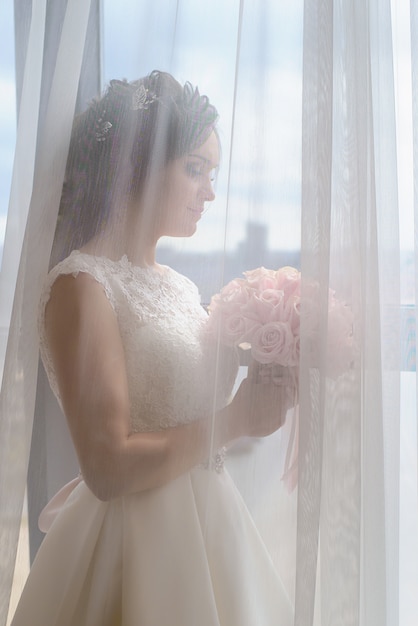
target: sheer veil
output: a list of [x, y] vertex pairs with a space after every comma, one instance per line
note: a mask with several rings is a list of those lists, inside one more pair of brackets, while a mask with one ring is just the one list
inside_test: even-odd
[[[412, 82], [407, 128], [415, 134], [408, 167], [398, 164], [403, 119], [398, 121], [402, 100], [394, 34], [398, 19], [407, 13], [412, 45], [406, 58], [416, 76], [418, 11], [402, 0], [402, 9], [387, 0], [365, 0], [361, 3], [320, 0], [195, 3], [191, 0], [136, 2], [121, 10], [108, 0], [33, 0], [16, 6], [17, 45], [26, 51], [22, 75], [14, 168], [0, 280], [0, 329], [8, 336], [0, 400], [0, 625], [6, 624], [11, 590], [21, 586], [14, 571], [19, 535], [25, 528], [27, 490], [31, 559], [43, 538], [36, 529], [37, 514], [48, 499], [78, 471], [65, 423], [38, 363], [37, 311], [40, 292], [49, 267], [74, 115], [85, 108], [111, 78], [134, 80], [157, 68], [171, 72], [181, 83], [189, 80], [208, 95], [220, 112], [219, 132], [223, 159], [216, 181], [217, 198], [200, 222], [197, 234], [188, 241], [161, 241], [157, 258], [197, 282], [204, 305], [229, 280], [254, 267], [297, 266], [302, 273], [299, 411], [289, 411], [285, 426], [266, 440], [243, 440], [228, 453], [227, 466], [253, 516], [295, 608], [295, 625], [408, 626], [416, 612], [418, 545], [416, 527], [410, 528], [417, 515], [416, 440], [416, 398], [401, 410], [401, 399], [415, 394], [415, 304], [404, 291], [404, 260], [415, 269], [416, 241], [402, 249], [403, 169], [408, 170], [410, 188], [417, 179], [416, 154], [417, 103], [416, 82]], [[338, 376], [331, 376], [338, 339], [333, 333], [329, 305], [333, 293], [351, 309], [353, 353], [349, 368]], [[298, 484], [292, 491], [282, 479], [288, 447], [295, 435], [298, 446]], [[312, 309], [319, 312], [318, 348], [313, 359], [309, 339]], [[243, 360], [239, 378], [247, 373]]]

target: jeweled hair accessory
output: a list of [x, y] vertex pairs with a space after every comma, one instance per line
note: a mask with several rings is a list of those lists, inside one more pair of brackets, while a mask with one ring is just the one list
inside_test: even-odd
[[113, 125], [108, 120], [104, 120], [101, 116], [96, 123], [96, 127], [95, 136], [97, 142], [104, 142], [107, 138], [109, 132]]
[[170, 88], [164, 89], [164, 84], [160, 86], [160, 73], [153, 73], [148, 77], [130, 84], [126, 79], [122, 80], [115, 79], [110, 81], [108, 90], [102, 100], [96, 103], [95, 108], [96, 116], [94, 132], [96, 141], [101, 144], [106, 143], [117, 133], [122, 119], [128, 120], [131, 113], [140, 115], [137, 120], [131, 119], [132, 124], [142, 123], [142, 118], [146, 119], [157, 102], [165, 109], [168, 116], [171, 110], [177, 110], [179, 133], [176, 154], [183, 154], [206, 140], [215, 126], [218, 115], [216, 110], [206, 96], [200, 95], [198, 88], [194, 88], [189, 82], [184, 85], [182, 92], [170, 91]]
[[[114, 119], [120, 115], [122, 110], [129, 111], [147, 111], [159, 98], [153, 90], [148, 88], [142, 83], [133, 85], [124, 80], [117, 80], [115, 79], [110, 81], [109, 92], [104, 98], [106, 108], [98, 112], [98, 116], [95, 123], [95, 135], [96, 141], [100, 143], [104, 142], [110, 137], [113, 124], [108, 118]], [[106, 113], [106, 109], [110, 110]]]
[[147, 110], [154, 102], [158, 100], [156, 93], [148, 89], [141, 83], [137, 89], [133, 92], [132, 97], [132, 102], [131, 106], [132, 110]]

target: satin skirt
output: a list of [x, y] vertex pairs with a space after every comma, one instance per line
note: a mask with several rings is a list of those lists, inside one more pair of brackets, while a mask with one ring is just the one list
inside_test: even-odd
[[185, 626], [291, 626], [293, 622], [292, 608], [274, 566], [242, 499], [227, 471], [217, 471], [195, 468], [165, 486], [105, 502], [98, 500], [81, 480], [65, 503], [46, 535], [33, 565], [11, 626]]

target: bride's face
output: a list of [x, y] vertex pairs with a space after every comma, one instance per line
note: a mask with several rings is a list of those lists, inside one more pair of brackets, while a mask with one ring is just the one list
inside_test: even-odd
[[170, 162], [165, 169], [163, 180], [164, 180], [157, 215], [157, 236], [190, 236], [195, 232], [197, 224], [204, 210], [206, 202], [211, 201], [215, 198], [213, 183], [214, 173], [219, 164], [219, 145], [217, 135], [213, 131], [204, 144], [193, 150], [188, 154]]

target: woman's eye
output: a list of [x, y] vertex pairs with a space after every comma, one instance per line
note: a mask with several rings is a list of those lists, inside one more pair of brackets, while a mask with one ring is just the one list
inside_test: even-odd
[[202, 175], [203, 173], [202, 169], [200, 167], [193, 164], [186, 164], [186, 171], [190, 176], [194, 177], [198, 177]]

